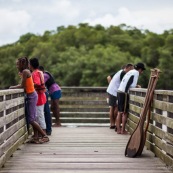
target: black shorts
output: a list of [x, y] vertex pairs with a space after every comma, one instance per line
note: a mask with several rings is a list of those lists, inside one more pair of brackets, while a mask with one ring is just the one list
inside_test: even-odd
[[119, 112], [123, 112], [127, 113], [129, 109], [129, 94], [127, 93], [122, 92], [118, 92], [117, 94], [118, 104], [118, 110]]
[[110, 94], [109, 95], [109, 106], [110, 106], [114, 107], [117, 106], [117, 97]]

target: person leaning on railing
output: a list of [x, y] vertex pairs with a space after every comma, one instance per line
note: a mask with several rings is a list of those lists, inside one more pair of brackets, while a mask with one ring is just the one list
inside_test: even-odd
[[[25, 116], [28, 116], [29, 123], [32, 125], [34, 133], [33, 137], [30, 142], [32, 143], [39, 144], [50, 141], [49, 140], [49, 139], [45, 132], [42, 129], [35, 119], [37, 119], [36, 110], [36, 105], [38, 97], [38, 96], [34, 88], [34, 85], [31, 73], [28, 67], [29, 63], [28, 58], [26, 57], [21, 57], [23, 58], [19, 58], [16, 62], [16, 65], [19, 72], [19, 74], [21, 78], [21, 84], [19, 84], [15, 86], [10, 86], [10, 89], [13, 89], [24, 88], [24, 92], [26, 93], [26, 97], [27, 115]], [[38, 135], [38, 132], [41, 136], [41, 139]]]
[[[145, 69], [145, 67], [143, 63], [136, 63], [138, 64], [134, 65], [134, 69], [125, 74], [125, 75], [122, 80], [118, 89], [117, 95], [118, 101], [118, 107], [117, 124], [117, 134], [127, 134], [127, 131], [125, 131], [125, 127], [127, 120], [127, 115], [129, 107], [129, 95], [128, 93], [130, 88], [140, 87], [141, 86], [137, 85], [139, 75], [142, 74]], [[120, 125], [122, 121], [122, 128], [120, 128]]]
[[110, 121], [110, 129], [115, 129], [115, 131], [117, 130], [116, 125], [116, 120], [118, 111], [117, 104], [117, 91], [121, 81], [123, 77], [128, 71], [133, 69], [133, 64], [129, 63], [125, 65], [123, 69], [120, 70], [116, 73], [115, 74], [110, 82], [106, 91], [107, 91], [109, 98], [109, 103], [108, 101], [110, 109], [109, 113]]
[[61, 90], [60, 86], [56, 83], [54, 78], [52, 74], [50, 72], [46, 71], [45, 71], [43, 66], [39, 66], [39, 68], [42, 72], [43, 70], [44, 76], [44, 81], [49, 93], [51, 100], [51, 109], [53, 113], [53, 117], [54, 116], [56, 121], [54, 125], [53, 123], [53, 127], [59, 127], [61, 126], [60, 117], [59, 100], [61, 97]]

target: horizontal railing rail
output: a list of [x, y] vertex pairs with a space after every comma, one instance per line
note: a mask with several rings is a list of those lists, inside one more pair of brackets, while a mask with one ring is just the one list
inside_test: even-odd
[[[76, 126], [109, 126], [109, 108], [106, 99], [107, 98], [106, 87], [63, 87], [65, 86], [61, 87], [62, 91], [62, 97], [59, 102], [60, 110], [60, 119], [63, 126], [73, 125]], [[53, 118], [53, 123], [54, 121], [54, 116]]]
[[[9, 158], [23, 142], [25, 142], [28, 136], [26, 125], [25, 117], [24, 102], [24, 93], [22, 89], [15, 90], [1, 90], [0, 93], [0, 166], [1, 168]], [[155, 155], [161, 159], [169, 166], [173, 166], [173, 91], [155, 90], [152, 105], [151, 113], [150, 122], [147, 134], [146, 147], [155, 153]], [[61, 100], [66, 106], [60, 106], [60, 110], [66, 111], [62, 116], [65, 122], [67, 121], [67, 117], [73, 117], [73, 118], [69, 123], [73, 123], [73, 120], [77, 123], [81, 121], [83, 122], [86, 116], [88, 116], [88, 122], [91, 123], [91, 119], [93, 116], [99, 119], [100, 123], [108, 123], [109, 119], [107, 114], [109, 109], [106, 101], [104, 107], [104, 102], [107, 98], [106, 89], [105, 87], [62, 87], [63, 93]], [[128, 120], [127, 125], [127, 129], [132, 133], [136, 126], [139, 120], [141, 109], [142, 109], [146, 93], [146, 89], [130, 89], [130, 108]], [[99, 111], [105, 109], [98, 114], [94, 112], [97, 107]], [[87, 107], [91, 105], [90, 111], [85, 112]], [[74, 107], [74, 104], [80, 104], [82, 105], [79, 107]], [[75, 112], [69, 114], [73, 107]], [[82, 113], [78, 111], [84, 111], [81, 117], [77, 117]], [[100, 102], [98, 107], [96, 101]], [[85, 102], [87, 106], [84, 110]], [[89, 101], [87, 104], [87, 99]], [[93, 121], [96, 123], [96, 120]]]
[[[147, 137], [145, 145], [149, 149], [158, 157], [165, 163], [169, 166], [173, 166], [173, 91], [159, 90], [155, 90], [151, 109], [151, 113], [149, 127], [147, 133]], [[142, 109], [147, 89], [131, 89], [130, 92], [130, 108], [128, 121], [127, 125], [128, 131], [133, 132], [136, 127], [139, 120], [141, 109]]]
[[25, 118], [24, 103], [24, 93], [22, 89], [19, 89], [15, 90], [0, 90], [0, 166], [1, 168], [4, 164], [9, 158], [26, 139], [27, 139], [28, 135], [27, 131]]

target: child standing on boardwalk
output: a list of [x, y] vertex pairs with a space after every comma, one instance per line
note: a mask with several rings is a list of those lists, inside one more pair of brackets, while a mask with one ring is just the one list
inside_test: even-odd
[[[45, 132], [41, 129], [40, 125], [36, 122], [36, 105], [38, 98], [38, 96], [34, 88], [34, 84], [32, 78], [30, 70], [28, 68], [29, 62], [27, 58], [25, 57], [21, 57], [23, 58], [19, 58], [16, 63], [17, 69], [18, 67], [19, 74], [21, 77], [21, 84], [19, 84], [15, 86], [11, 86], [10, 89], [24, 88], [24, 92], [26, 93], [27, 105], [28, 115], [26, 115], [28, 119], [30, 124], [32, 125], [34, 133], [33, 138], [31, 142], [37, 144], [38, 144], [49, 141], [49, 139]], [[38, 137], [38, 133], [42, 134], [41, 135], [41, 138]]]

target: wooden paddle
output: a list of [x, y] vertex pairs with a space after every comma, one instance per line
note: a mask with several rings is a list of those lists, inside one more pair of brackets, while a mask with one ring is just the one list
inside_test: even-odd
[[[131, 157], [135, 157], [139, 148], [140, 144], [140, 140], [141, 141], [143, 137], [143, 133], [142, 130], [143, 132], [141, 121], [142, 123], [141, 119], [140, 119], [136, 127], [136, 128], [132, 134], [127, 144], [125, 152], [125, 156]], [[140, 116], [142, 119], [141, 115], [144, 115], [143, 114], [145, 110], [144, 109], [146, 105], [147, 100], [148, 100], [150, 88], [152, 83], [153, 83], [153, 78], [150, 77], [149, 84], [148, 83], [148, 88], [145, 98], [144, 105], [142, 111], [142, 112]], [[152, 74], [154, 70], [151, 70], [151, 76]]]
[[143, 128], [146, 117], [147, 112], [150, 104], [154, 89], [155, 89], [156, 84], [157, 80], [155, 81], [156, 78], [158, 78], [156, 74], [157, 74], [158, 69], [152, 69], [151, 72], [150, 81], [149, 79], [148, 89], [146, 94], [144, 103], [143, 108], [140, 115], [140, 119], [138, 123], [136, 128], [132, 134], [127, 144], [125, 151], [125, 156], [132, 157], [134, 157], [141, 154], [143, 149], [142, 147], [145, 142], [145, 138], [146, 140], [145, 134]]
[[142, 136], [144, 137], [141, 138], [141, 142], [138, 150], [136, 154], [136, 156], [140, 156], [142, 153], [143, 149], [145, 145], [147, 133], [147, 131], [149, 124], [150, 117], [151, 111], [151, 110], [149, 107], [148, 114], [147, 122], [145, 130], [143, 130], [143, 135]]
[[153, 98], [154, 90], [156, 86], [156, 82], [157, 83], [160, 71], [159, 69], [155, 69], [155, 79], [153, 85], [151, 89], [149, 100], [148, 99], [149, 104], [148, 113], [146, 125], [145, 130], [143, 128], [143, 137], [142, 137], [140, 146], [137, 152], [136, 156], [140, 156], [142, 153], [143, 149], [145, 145], [147, 135], [147, 131], [149, 126], [150, 117], [151, 113], [151, 106]]

